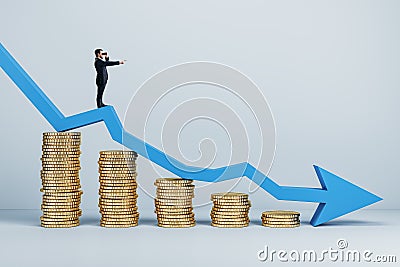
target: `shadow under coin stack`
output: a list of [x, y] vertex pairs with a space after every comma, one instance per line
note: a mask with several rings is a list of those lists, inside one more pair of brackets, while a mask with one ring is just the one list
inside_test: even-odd
[[216, 227], [233, 228], [245, 227], [249, 225], [250, 220], [248, 215], [251, 204], [248, 199], [248, 195], [243, 193], [229, 192], [224, 193], [217, 193], [211, 194], [211, 199], [213, 202], [213, 207], [210, 214], [212, 220], [211, 225]]
[[79, 159], [81, 151], [80, 152], [81, 134], [78, 132], [49, 132], [43, 133], [42, 156], [42, 168], [41, 172], [42, 188], [39, 190], [44, 193], [43, 195], [41, 208], [43, 212], [43, 216], [41, 216], [41, 226], [53, 228], [78, 226], [80, 222], [79, 217], [81, 214], [80, 205], [82, 192], [79, 177], [80, 163]]
[[192, 199], [194, 196], [194, 185], [192, 184], [192, 180], [177, 178], [158, 178], [154, 183], [157, 187], [155, 203], [155, 213], [157, 214], [158, 226], [169, 228], [178, 228], [191, 227], [196, 225], [192, 204]]
[[277, 210], [273, 211], [267, 211], [263, 212], [261, 217], [262, 221], [262, 225], [274, 228], [292, 228], [300, 226], [300, 213], [293, 211], [288, 211]]
[[137, 186], [136, 179], [137, 175], [136, 170], [136, 165], [137, 153], [133, 151], [112, 150], [110, 151], [101, 151], [99, 161], [99, 180], [100, 184], [99, 195], [99, 205], [101, 216], [100, 225], [103, 227], [110, 227], [114, 228], [131, 227], [138, 225], [139, 214], [137, 210], [137, 198], [138, 196], [136, 192]]

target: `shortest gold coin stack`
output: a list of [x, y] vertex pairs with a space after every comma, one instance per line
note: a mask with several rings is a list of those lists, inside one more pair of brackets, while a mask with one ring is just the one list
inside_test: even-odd
[[261, 217], [262, 221], [262, 225], [274, 228], [291, 228], [300, 226], [300, 214], [299, 212], [291, 211], [287, 211], [277, 210], [275, 211], [267, 211], [263, 212]]
[[41, 159], [42, 163], [41, 178], [43, 187], [39, 190], [43, 193], [41, 209], [44, 215], [40, 218], [42, 227], [57, 228], [78, 226], [80, 223], [79, 218], [82, 212], [80, 206], [82, 192], [79, 177], [80, 163], [79, 159], [80, 153], [81, 134], [78, 132], [48, 132], [43, 134], [42, 155]]
[[192, 199], [194, 196], [194, 185], [192, 184], [192, 180], [177, 178], [158, 178], [154, 183], [157, 187], [155, 203], [155, 213], [157, 214], [158, 226], [169, 228], [179, 228], [195, 226], [195, 219], [192, 204]]
[[235, 228], [244, 227], [248, 226], [250, 221], [248, 215], [251, 204], [248, 199], [248, 195], [243, 193], [231, 192], [224, 193], [217, 193], [211, 194], [211, 199], [213, 202], [213, 207], [210, 214], [212, 220], [211, 225], [216, 227]]
[[136, 165], [137, 153], [133, 151], [112, 150], [110, 151], [101, 151], [99, 161], [99, 180], [100, 184], [99, 195], [99, 205], [101, 216], [100, 225], [103, 227], [119, 228], [126, 227], [138, 226], [139, 214], [136, 206], [138, 196], [136, 192], [137, 186], [136, 179], [137, 175], [136, 170]]

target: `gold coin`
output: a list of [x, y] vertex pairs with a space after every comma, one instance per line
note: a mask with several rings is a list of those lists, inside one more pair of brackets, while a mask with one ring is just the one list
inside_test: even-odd
[[137, 175], [136, 168], [105, 168], [99, 167], [98, 171], [99, 175], [106, 177], [112, 178], [117, 177], [136, 177]]
[[221, 193], [215, 193], [211, 194], [211, 200], [228, 199], [248, 199], [248, 195], [243, 193], [233, 192], [223, 192]]
[[246, 199], [231, 199], [219, 198], [221, 199], [217, 199], [213, 200], [213, 204], [226, 205], [230, 205], [234, 204], [238, 205], [245, 204], [249, 204], [251, 203], [250, 200]]
[[43, 132], [43, 136], [81, 136], [81, 132]]
[[104, 211], [100, 210], [99, 212], [105, 216], [131, 216], [138, 215], [137, 208], [136, 210], [132, 210], [116, 211]]
[[43, 176], [58, 177], [71, 176], [75, 176], [79, 175], [79, 170], [73, 170], [65, 169], [63, 170], [44, 170], [46, 171], [42, 170], [40, 172], [42, 177]]
[[159, 217], [157, 215], [157, 222], [160, 224], [184, 224], [195, 223], [196, 221], [194, 217], [188, 218], [177, 218]]
[[79, 223], [79, 217], [78, 219], [68, 220], [49, 220], [41, 219], [41, 224], [48, 225], [66, 225]]
[[40, 220], [43, 221], [51, 222], [52, 221], [57, 222], [61, 222], [74, 221], [79, 220], [79, 217], [52, 217], [44, 216], [40, 216]]
[[137, 211], [136, 214], [110, 214], [106, 213], [102, 214], [102, 215], [101, 219], [104, 221], [134, 221], [139, 219], [139, 214]]
[[183, 212], [192, 211], [193, 209], [193, 207], [191, 206], [184, 206], [180, 207], [174, 206], [157, 206], [156, 204], [155, 209], [159, 211], [164, 211], [172, 213], [175, 212]]
[[194, 221], [188, 221], [176, 222], [170, 221], [172, 222], [168, 222], [162, 221], [164, 222], [158, 221], [157, 222], [158, 226], [168, 227], [172, 227], [174, 226], [178, 227], [189, 226], [194, 226], [196, 223], [196, 221], [192, 220]]
[[81, 190], [75, 190], [70, 192], [62, 191], [49, 190], [44, 192], [44, 195], [49, 196], [60, 196], [58, 197], [65, 196], [78, 196], [83, 194], [83, 191]]
[[130, 155], [113, 155], [109, 156], [105, 155], [100, 155], [99, 157], [99, 161], [113, 161], [111, 162], [118, 161], [116, 162], [121, 161], [121, 162], [128, 161], [136, 161], [137, 157], [138, 156]]
[[137, 207], [128, 208], [120, 209], [113, 207], [109, 208], [105, 207], [100, 207], [99, 212], [99, 213], [106, 214], [128, 214], [132, 213], [137, 212]]
[[52, 138], [44, 137], [42, 138], [42, 142], [81, 142], [81, 140], [82, 140], [80, 136], [75, 137], [69, 136], [71, 137], [62, 137]]
[[65, 202], [69, 201], [70, 202], [76, 202], [81, 201], [81, 198], [79, 197], [74, 198], [70, 197], [47, 197], [43, 196], [42, 199], [43, 201], [50, 202], [57, 202], [55, 201]]
[[169, 190], [157, 189], [156, 192], [157, 193], [165, 195], [192, 195], [194, 194], [194, 190], [193, 189], [189, 190]]
[[242, 206], [223, 207], [217, 207], [213, 206], [211, 210], [212, 211], [223, 213], [228, 212], [246, 212], [248, 213], [250, 211], [250, 207]]
[[43, 162], [49, 163], [56, 162], [56, 163], [59, 162], [77, 163], [80, 163], [80, 158], [78, 157], [42, 157], [39, 159]]
[[105, 190], [109, 189], [113, 189], [117, 190], [122, 189], [129, 190], [127, 189], [132, 190], [130, 189], [135, 190], [137, 188], [137, 184], [135, 183], [127, 183], [119, 184], [109, 183], [111, 184], [105, 183], [100, 183], [100, 189], [105, 189]]
[[161, 216], [191, 216], [193, 215], [194, 217], [194, 213], [190, 210], [183, 211], [179, 211], [171, 212], [167, 210], [154, 210], [154, 213]]
[[52, 184], [44, 183], [43, 187], [41, 187], [45, 190], [75, 190], [81, 188], [81, 185], [79, 184], [74, 184], [76, 185], [70, 184]]
[[106, 151], [100, 151], [100, 156], [110, 156], [114, 157], [121, 156], [130, 156], [137, 157], [137, 153], [135, 151], [121, 150], [108, 150]]
[[72, 167], [78, 167], [80, 166], [80, 162], [78, 161], [68, 161], [64, 160], [60, 161], [50, 161], [42, 160], [42, 166], [53, 167], [67, 166]]
[[167, 228], [184, 228], [193, 227], [197, 224], [193, 223], [187, 224], [171, 225], [162, 224], [158, 223], [157, 225], [160, 227]]
[[82, 191], [80, 192], [58, 192], [60, 193], [54, 192], [45, 192], [42, 196], [43, 198], [66, 199], [80, 199], [83, 193]]
[[164, 211], [174, 211], [187, 210], [191, 210], [193, 209], [192, 205], [155, 205], [155, 209], [157, 210]]
[[300, 216], [300, 213], [295, 211], [276, 210], [275, 210], [271, 211], [264, 211], [262, 214], [262, 216], [268, 217], [273, 216]]
[[248, 214], [247, 213], [235, 214], [220, 214], [210, 213], [210, 216], [213, 218], [248, 218]]
[[79, 219], [80, 216], [82, 216], [82, 213], [79, 214], [79, 213], [64, 215], [65, 214], [59, 215], [55, 215], [52, 213], [43, 213], [43, 217], [46, 218], [61, 219], [59, 220], [64, 219]]
[[99, 191], [102, 192], [106, 192], [104, 193], [111, 192], [118, 192], [127, 193], [127, 192], [131, 194], [136, 194], [136, 189], [138, 188], [133, 186], [131, 187], [108, 187], [100, 186]]
[[55, 171], [78, 171], [82, 168], [80, 167], [76, 168], [64, 167], [54, 168], [50, 168], [43, 166], [42, 169], [42, 171], [48, 172]]
[[80, 209], [73, 211], [67, 210], [69, 211], [61, 211], [55, 210], [43, 211], [43, 216], [47, 216], [52, 217], [58, 216], [62, 217], [69, 216], [80, 216], [82, 214], [82, 210]]
[[63, 143], [59, 142], [55, 143], [44, 143], [41, 145], [42, 151], [42, 153], [55, 150], [56, 151], [60, 151], [65, 152], [63, 151], [72, 152], [80, 152], [80, 143]]
[[99, 200], [99, 204], [117, 205], [129, 205], [136, 204], [137, 200], [136, 198], [132, 198], [130, 199], [101, 199]]
[[189, 200], [195, 197], [194, 193], [190, 194], [174, 194], [158, 193], [157, 191], [156, 195], [156, 199], [163, 201], [166, 200], [170, 199], [185, 200]]
[[104, 170], [136, 170], [136, 164], [126, 164], [122, 165], [110, 164], [99, 164], [99, 169]]
[[72, 141], [60, 141], [59, 140], [52, 142], [44, 141], [42, 144], [42, 148], [64, 148], [62, 149], [71, 148], [79, 148], [81, 144], [81, 142], [79, 141], [76, 142]]
[[111, 177], [105, 176], [100, 176], [99, 179], [100, 184], [122, 184], [133, 185], [137, 185], [136, 178], [136, 176], [124, 176], [126, 177], [118, 176]]
[[282, 223], [287, 222], [298, 222], [300, 221], [299, 218], [293, 218], [295, 217], [291, 218], [290, 217], [282, 218], [271, 218], [273, 217], [267, 218], [268, 217], [264, 218], [263, 217], [261, 218], [263, 222], [284, 222]]
[[131, 209], [137, 207], [136, 204], [136, 202], [131, 202], [119, 203], [113, 202], [115, 203], [109, 202], [99, 202], [98, 207], [103, 210], [103, 209], [108, 208], [118, 209], [122, 210], [122, 209], [126, 210], [127, 209]]
[[167, 193], [175, 194], [173, 193], [182, 194], [190, 194], [194, 193], [194, 188], [187, 188], [183, 187], [173, 188], [162, 188], [158, 187], [156, 190], [156, 192], [163, 193], [169, 194]]
[[164, 224], [173, 223], [186, 223], [195, 222], [195, 218], [194, 216], [190, 217], [163, 217], [157, 216], [157, 221], [160, 223], [166, 223]]
[[113, 193], [99, 192], [100, 199], [109, 200], [126, 200], [137, 199], [138, 197], [139, 196], [135, 193], [137, 192], [124, 193], [120, 193], [116, 192]]
[[156, 197], [155, 202], [155, 204], [166, 205], [192, 205], [192, 199], [158, 199]]
[[100, 225], [123, 225], [132, 224], [136, 224], [138, 223], [138, 219], [134, 220], [104, 220], [100, 219]]
[[211, 223], [211, 226], [221, 228], [241, 228], [246, 227], [250, 224], [247, 223], [243, 224], [221, 224]]
[[135, 212], [139, 209], [138, 208], [137, 206], [132, 206], [125, 208], [126, 207], [112, 206], [100, 206], [99, 208], [99, 212], [102, 213], [128, 213]]
[[98, 161], [98, 165], [99, 167], [108, 168], [106, 167], [118, 168], [123, 167], [136, 168], [136, 163], [133, 161]]
[[100, 223], [101, 228], [102, 227], [111, 228], [123, 228], [134, 227], [138, 225], [138, 222], [133, 223], [119, 224], [112, 224], [104, 223]]
[[286, 222], [271, 221], [265, 222], [267, 221], [262, 221], [262, 224], [269, 225], [289, 225], [298, 224], [301, 222], [299, 221], [295, 221], [291, 222], [285, 221]]
[[235, 209], [250, 208], [251, 206], [252, 205], [248, 203], [246, 204], [214, 204], [213, 207], [217, 209], [221, 208], [222, 209], [233, 209], [237, 208]]
[[55, 187], [57, 188], [61, 188], [66, 187], [64, 188], [79, 187], [77, 186], [81, 187], [80, 182], [73, 182], [69, 183], [63, 182], [57, 183], [45, 181], [44, 183], [42, 180], [42, 184], [43, 188], [51, 188]]
[[78, 200], [50, 200], [46, 199], [48, 200], [43, 200], [42, 203], [44, 205], [79, 205], [81, 201], [80, 199]]
[[264, 226], [274, 228], [292, 228], [299, 227], [300, 225], [300, 223], [296, 223], [298, 224], [280, 224], [282, 225], [276, 224], [261, 224]]
[[40, 192], [51, 194], [69, 193], [74, 194], [72, 193], [77, 193], [77, 194], [82, 191], [79, 190], [77, 189], [68, 189], [64, 190], [60, 189], [61, 190], [55, 189], [46, 189], [42, 188], [41, 187]]
[[100, 179], [100, 187], [126, 187], [137, 188], [137, 184], [136, 181], [126, 181], [122, 182], [114, 181], [101, 181]]
[[193, 180], [181, 178], [157, 178], [155, 182], [158, 183], [192, 183], [193, 181]]
[[250, 219], [245, 217], [237, 217], [239, 218], [232, 217], [228, 218], [216, 217], [211, 217], [212, 221], [216, 223], [237, 223], [244, 222], [242, 223], [249, 222], [250, 222]]
[[79, 222], [77, 223], [59, 224], [47, 224], [43, 222], [41, 224], [42, 227], [47, 228], [69, 228], [79, 226], [80, 224]]
[[138, 221], [139, 217], [139, 213], [135, 214], [137, 215], [131, 216], [126, 216], [114, 217], [116, 216], [112, 217], [105, 216], [103, 215], [100, 220], [103, 222], [129, 222]]
[[138, 196], [135, 192], [129, 195], [110, 195], [100, 194], [100, 195], [99, 199], [108, 200], [117, 200], [115, 201], [124, 200], [128, 200], [137, 199], [138, 197]]
[[40, 207], [45, 208], [55, 208], [53, 209], [60, 208], [66, 209], [73, 208], [79, 208], [80, 202], [47, 202], [40, 205], [42, 206]]
[[51, 158], [56, 158], [54, 157], [61, 158], [80, 158], [81, 152], [79, 151], [74, 152], [70, 151], [71, 152], [59, 151], [42, 151], [42, 157]]
[[72, 209], [68, 209], [54, 208], [42, 208], [43, 213], [48, 212], [57, 212], [61, 213], [68, 212], [76, 212], [81, 210], [77, 208]]

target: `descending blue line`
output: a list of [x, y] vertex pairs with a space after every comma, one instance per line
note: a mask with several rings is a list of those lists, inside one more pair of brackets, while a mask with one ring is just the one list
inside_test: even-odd
[[383, 199], [357, 186], [318, 166], [314, 166], [322, 188], [311, 188], [280, 186], [249, 163], [245, 162], [218, 168], [203, 168], [186, 165], [149, 144], [125, 131], [121, 122], [115, 110], [111, 105], [98, 109], [91, 110], [71, 116], [65, 117], [61, 112], [25, 71], [0, 42], [0, 65], [3, 70], [51, 125], [57, 132], [67, 131], [103, 121], [113, 140], [135, 151], [140, 155], [152, 161], [167, 170], [182, 178], [208, 182], [218, 182], [246, 176], [277, 199], [283, 200], [320, 203], [311, 221], [312, 225], [316, 226], [343, 215], [381, 200]]

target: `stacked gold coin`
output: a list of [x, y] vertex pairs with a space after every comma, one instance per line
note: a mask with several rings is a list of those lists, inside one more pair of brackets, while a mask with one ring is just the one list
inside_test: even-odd
[[195, 226], [195, 219], [193, 211], [192, 202], [194, 195], [194, 185], [192, 184], [192, 180], [177, 178], [158, 178], [154, 183], [157, 187], [155, 203], [155, 213], [157, 214], [158, 226], [172, 228], [179, 228]]
[[263, 212], [261, 217], [262, 221], [262, 225], [265, 226], [276, 228], [291, 228], [300, 226], [300, 213], [293, 211], [288, 211], [276, 210], [274, 211], [267, 211]]
[[101, 216], [100, 225], [104, 227], [132, 227], [138, 225], [139, 214], [137, 210], [137, 198], [138, 196], [136, 192], [137, 187], [136, 178], [137, 177], [136, 166], [137, 153], [133, 151], [111, 150], [109, 151], [101, 151], [99, 161], [99, 180], [100, 184], [99, 195], [99, 205]]
[[78, 226], [80, 222], [79, 218], [81, 215], [80, 203], [82, 194], [79, 176], [80, 164], [79, 158], [80, 154], [81, 133], [77, 132], [48, 132], [43, 134], [42, 155], [41, 159], [42, 163], [41, 178], [43, 187], [39, 190], [44, 193], [43, 195], [41, 208], [43, 212], [43, 216], [41, 216], [41, 226], [54, 228], [61, 227], [69, 227]]
[[245, 227], [249, 225], [250, 220], [248, 215], [251, 204], [248, 198], [248, 194], [233, 192], [228, 192], [224, 193], [215, 193], [211, 195], [211, 199], [213, 202], [213, 207], [210, 214], [212, 220], [211, 225], [217, 227], [229, 227], [234, 228]]

